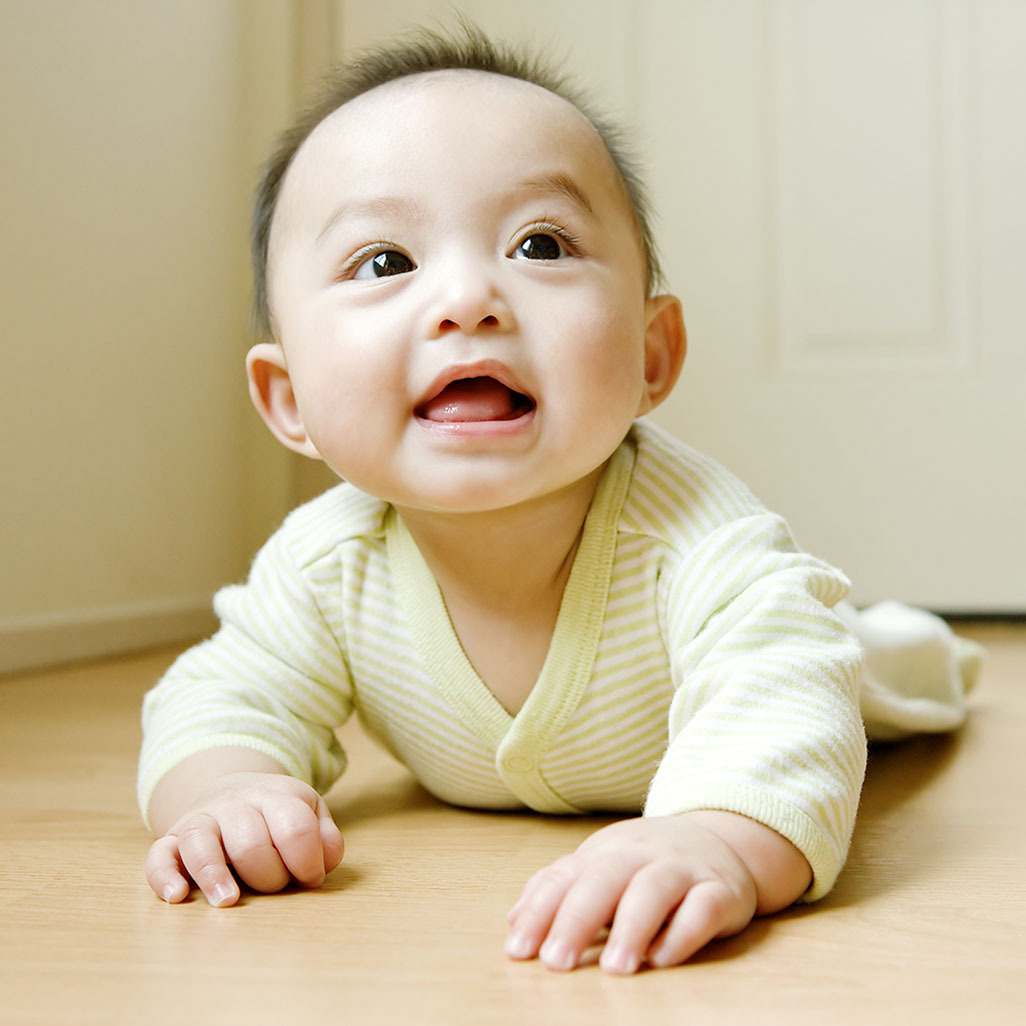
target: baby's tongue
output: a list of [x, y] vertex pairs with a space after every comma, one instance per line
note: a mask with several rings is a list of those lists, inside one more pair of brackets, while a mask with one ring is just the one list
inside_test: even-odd
[[438, 422], [470, 422], [508, 419], [516, 415], [515, 393], [493, 378], [482, 377], [456, 380], [422, 406], [420, 413], [425, 419]]

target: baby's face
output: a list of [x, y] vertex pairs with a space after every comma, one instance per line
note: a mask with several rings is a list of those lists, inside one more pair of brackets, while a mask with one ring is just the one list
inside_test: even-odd
[[571, 104], [537, 86], [481, 72], [453, 71], [416, 76], [379, 87], [339, 109], [318, 126], [298, 152], [284, 182], [269, 241], [269, 298], [309, 450], [314, 449], [342, 478], [402, 508], [466, 512], [510, 507], [589, 480], [619, 444], [634, 418], [647, 410], [645, 265], [633, 217], [610, 158], [594, 128]]

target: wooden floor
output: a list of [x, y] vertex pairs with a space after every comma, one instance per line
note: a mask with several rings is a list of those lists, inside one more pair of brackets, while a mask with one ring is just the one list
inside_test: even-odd
[[0, 1024], [94, 1024], [444, 1024], [448, 1026], [706, 1023], [1026, 1024], [1026, 627], [981, 626], [961, 631], [986, 643], [988, 658], [968, 726], [955, 737], [915, 740], [874, 752], [850, 862], [833, 894], [818, 905], [757, 922], [738, 938], [718, 943], [688, 966], [613, 979], [593, 965], [562, 976], [533, 963], [510, 963], [502, 954], [505, 914], [530, 872], [578, 843], [600, 821], [473, 813], [445, 807], [423, 794], [401, 768], [346, 727], [353, 767], [329, 798], [347, 839], [347, 858], [321, 891], [247, 897], [233, 910], [212, 910], [199, 900], [171, 908], [149, 893], [141, 869], [148, 842], [133, 803], [140, 698], [172, 656], [168, 651], [0, 681]]

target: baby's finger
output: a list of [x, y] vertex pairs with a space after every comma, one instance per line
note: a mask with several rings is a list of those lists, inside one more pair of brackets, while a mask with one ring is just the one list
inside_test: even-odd
[[539, 954], [539, 958], [548, 968], [564, 971], [575, 967], [586, 949], [596, 938], [601, 930], [610, 923], [621, 897], [631, 878], [633, 867], [628, 863], [618, 866], [611, 860], [592, 863], [568, 891], [560, 904]]
[[185, 869], [213, 907], [226, 907], [236, 903], [240, 895], [239, 888], [228, 867], [221, 841], [220, 829], [215, 819], [205, 813], [196, 813], [179, 822], [174, 828], [177, 841], [179, 854]]
[[256, 891], [271, 893], [281, 890], [289, 883], [290, 875], [276, 849], [264, 818], [256, 809], [250, 806], [243, 806], [233, 811], [230, 821], [223, 822], [221, 826], [221, 844], [237, 876]]
[[342, 860], [344, 852], [344, 844], [342, 835], [324, 799], [318, 795], [315, 809], [318, 819], [320, 833], [323, 862], [325, 874], [329, 873], [337, 867]]
[[510, 931], [504, 947], [507, 956], [514, 959], [530, 959], [536, 956], [547, 934], [562, 900], [576, 879], [571, 856], [567, 856], [537, 872], [527, 882], [521, 895], [508, 916]]
[[158, 839], [151, 845], [145, 863], [145, 870], [148, 883], [156, 894], [168, 903], [178, 903], [185, 900], [191, 890], [191, 883], [185, 875], [179, 856], [177, 838], [166, 836]]
[[652, 946], [648, 956], [649, 962], [656, 967], [677, 965], [685, 961], [715, 938], [740, 932], [750, 922], [754, 912], [754, 906], [750, 907], [720, 880], [711, 879], [699, 882], [692, 887], [662, 934]]
[[[554, 863], [534, 873], [525, 883], [517, 900], [507, 915], [507, 922], [511, 927], [524, 910], [532, 906], [535, 900], [535, 896], [549, 886], [549, 876], [554, 867], [561, 863]], [[566, 886], [568, 887], [572, 880], [568, 880]], [[558, 902], [553, 905], [553, 914], [556, 906]]]
[[694, 880], [679, 866], [662, 862], [645, 865], [632, 878], [624, 891], [616, 910], [615, 918], [600, 959], [600, 965], [607, 971], [619, 974], [631, 974], [639, 968], [654, 939], [677, 908]]
[[308, 886], [319, 886], [325, 878], [324, 852], [322, 846], [321, 824], [314, 810], [305, 802], [294, 795], [270, 797], [263, 805], [263, 817], [272, 842], [287, 872], [298, 881]]

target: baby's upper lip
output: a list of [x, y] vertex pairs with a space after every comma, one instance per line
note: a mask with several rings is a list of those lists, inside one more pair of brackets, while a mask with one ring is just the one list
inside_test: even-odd
[[416, 409], [420, 410], [437, 397], [450, 385], [457, 381], [479, 378], [492, 378], [512, 391], [525, 396], [534, 404], [534, 398], [519, 379], [515, 372], [505, 364], [492, 359], [449, 365], [435, 377], [416, 403]]

